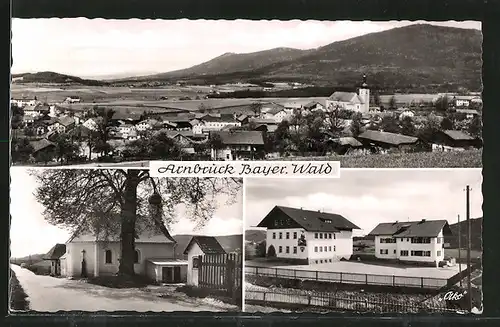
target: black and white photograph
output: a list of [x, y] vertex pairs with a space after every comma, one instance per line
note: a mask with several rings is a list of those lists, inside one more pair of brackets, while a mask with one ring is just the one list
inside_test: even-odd
[[482, 168], [482, 42], [481, 23], [476, 21], [444, 22], [413, 21], [187, 20], [116, 20], [77, 18], [23, 19], [13, 18], [12, 25], [11, 109], [12, 161], [15, 166], [147, 167], [150, 160], [319, 160], [340, 161], [342, 167], [369, 168]]
[[245, 312], [339, 312], [402, 313], [482, 313], [482, 216], [481, 169], [383, 170], [345, 169], [339, 179], [297, 179], [249, 178], [245, 180]]
[[10, 278], [10, 312], [107, 311], [160, 312], [183, 311], [242, 311], [243, 236], [242, 178], [153, 178], [146, 169], [54, 169], [16, 167], [11, 169]]

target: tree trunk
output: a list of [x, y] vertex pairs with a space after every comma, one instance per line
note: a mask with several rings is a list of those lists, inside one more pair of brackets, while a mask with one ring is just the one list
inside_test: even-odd
[[135, 228], [137, 204], [137, 189], [139, 182], [139, 170], [128, 170], [126, 183], [124, 191], [124, 201], [121, 210], [121, 257], [119, 267], [119, 274], [125, 276], [131, 277], [135, 274], [134, 269], [135, 247]]

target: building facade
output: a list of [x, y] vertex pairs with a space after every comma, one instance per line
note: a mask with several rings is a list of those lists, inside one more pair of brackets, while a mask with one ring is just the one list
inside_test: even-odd
[[438, 220], [428, 221], [424, 219], [420, 221], [385, 223], [380, 224], [368, 235], [375, 236], [375, 257], [379, 259], [389, 259], [410, 262], [418, 262], [429, 263], [437, 265], [444, 260], [444, 236], [451, 236], [451, 231], [446, 220]]
[[267, 257], [275, 257], [287, 261], [305, 264], [317, 264], [337, 261], [343, 258], [348, 260], [353, 252], [352, 231], [359, 228], [343, 217], [339, 215], [329, 213], [284, 207], [280, 206], [276, 206], [269, 213], [259, 224], [257, 227], [263, 227], [267, 228], [266, 237]]

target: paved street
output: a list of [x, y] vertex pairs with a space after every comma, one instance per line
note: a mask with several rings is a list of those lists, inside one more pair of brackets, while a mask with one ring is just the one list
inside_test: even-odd
[[28, 297], [30, 310], [46, 312], [69, 311], [73, 310], [88, 311], [133, 311], [144, 312], [151, 311], [155, 312], [168, 311], [227, 311], [235, 308], [216, 300], [207, 298], [208, 299], [191, 298], [182, 293], [174, 291], [175, 286], [154, 286], [138, 289], [116, 289], [90, 284], [81, 280], [72, 280], [36, 275], [30, 271], [15, 265], [11, 266]]

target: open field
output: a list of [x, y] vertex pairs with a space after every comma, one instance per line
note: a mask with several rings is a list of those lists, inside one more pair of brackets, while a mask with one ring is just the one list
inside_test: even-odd
[[405, 153], [383, 154], [359, 155], [341, 155], [318, 157], [293, 157], [274, 159], [269, 160], [287, 160], [326, 161], [339, 161], [342, 168], [482, 168], [482, 150], [468, 150], [466, 151]]

